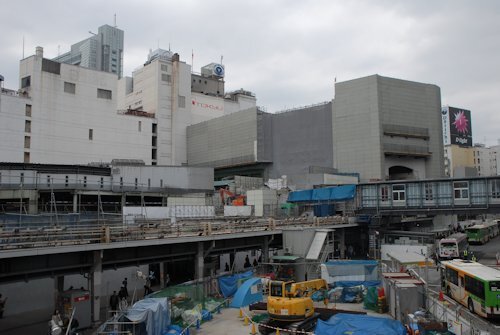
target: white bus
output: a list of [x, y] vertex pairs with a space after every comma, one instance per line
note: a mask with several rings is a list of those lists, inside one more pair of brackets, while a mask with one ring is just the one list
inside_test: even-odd
[[438, 246], [437, 255], [439, 259], [449, 259], [460, 258], [463, 254], [463, 250], [468, 250], [469, 246], [466, 234], [462, 233], [456, 233], [440, 240], [439, 239]]

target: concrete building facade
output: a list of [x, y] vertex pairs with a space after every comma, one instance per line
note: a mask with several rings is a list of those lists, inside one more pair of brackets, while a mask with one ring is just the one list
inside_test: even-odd
[[111, 73], [93, 70], [78, 66], [60, 63], [43, 58], [43, 49], [38, 46], [36, 54], [22, 60], [20, 65], [21, 93], [31, 99], [31, 116], [24, 121], [25, 125], [16, 129], [11, 126], [13, 132], [22, 132], [30, 140], [29, 149], [25, 147], [23, 160], [9, 160], [15, 162], [62, 164], [86, 164], [94, 162], [109, 162], [113, 159], [139, 159], [151, 165], [151, 145], [154, 129], [155, 118], [117, 113], [117, 76]]
[[333, 133], [333, 155], [334, 167], [341, 172], [358, 172], [362, 181], [400, 179], [418, 179], [442, 177], [444, 173], [440, 88], [434, 85], [419, 83], [374, 75], [335, 84], [336, 94], [333, 105], [332, 129]]
[[58, 62], [81, 66], [86, 68], [113, 73], [122, 78], [123, 72], [123, 61], [124, 39], [124, 31], [108, 25], [104, 25], [98, 28], [98, 33], [90, 37], [72, 45], [70, 51], [52, 59]]
[[114, 159], [129, 159], [140, 160], [149, 165], [183, 165], [187, 163], [186, 126], [255, 106], [256, 98], [252, 93], [242, 90], [225, 93], [223, 76], [192, 74], [190, 65], [179, 60], [179, 55], [163, 50], [152, 51], [146, 63], [135, 71], [132, 77], [118, 79], [116, 74], [58, 62], [43, 58], [43, 49], [39, 46], [35, 55], [23, 59], [20, 64], [20, 91], [3, 90], [0, 106], [0, 115], [3, 127], [8, 130], [0, 134], [5, 145], [0, 146], [2, 161], [15, 162], [57, 164], [74, 164], [107, 163]]
[[32, 103], [27, 94], [20, 94], [16, 91], [2, 88], [0, 94], [0, 152], [2, 161], [22, 162], [26, 159], [29, 160], [29, 155], [31, 143], [31, 113]]

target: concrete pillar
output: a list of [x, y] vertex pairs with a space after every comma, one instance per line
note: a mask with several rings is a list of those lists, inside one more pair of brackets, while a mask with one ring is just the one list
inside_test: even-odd
[[34, 191], [33, 191], [29, 193], [28, 208], [28, 214], [38, 214], [38, 192]]
[[264, 242], [262, 248], [262, 262], [266, 263], [269, 262], [269, 241], [267, 237], [264, 237]]
[[78, 194], [75, 192], [73, 195], [73, 213], [77, 213], [78, 211]]
[[198, 242], [197, 249], [197, 253], [195, 261], [195, 275], [196, 279], [201, 279], [203, 278], [204, 270], [204, 247], [203, 242]]
[[168, 206], [167, 205], [168, 202], [167, 201], [168, 197], [166, 196], [162, 196], [162, 207]]
[[92, 320], [97, 323], [100, 319], [101, 300], [102, 280], [102, 250], [98, 250], [93, 252], [93, 265], [91, 271], [91, 284], [90, 286], [92, 303], [91, 308]]
[[337, 229], [339, 236], [339, 242], [340, 258], [343, 259], [345, 258], [346, 245], [345, 244], [345, 229], [339, 229], [338, 231]]
[[[55, 309], [58, 309], [59, 308], [58, 304], [59, 300], [59, 296], [64, 290], [64, 276], [56, 276], [54, 279], [54, 303]], [[61, 309], [59, 312], [62, 313]]]
[[160, 279], [159, 277], [160, 283], [160, 287], [163, 289], [165, 286], [165, 264], [164, 262], [160, 262], [159, 264], [159, 268], [160, 274], [159, 273]]
[[126, 206], [126, 194], [124, 193], [122, 193], [121, 198], [121, 206], [122, 208]]

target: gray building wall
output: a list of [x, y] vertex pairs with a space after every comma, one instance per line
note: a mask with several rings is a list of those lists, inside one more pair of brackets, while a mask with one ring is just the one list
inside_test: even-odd
[[[406, 177], [419, 179], [443, 177], [444, 168], [440, 109], [441, 103], [439, 86], [430, 85], [374, 75], [335, 84], [336, 95], [333, 106], [333, 144], [334, 166], [341, 172], [360, 172], [361, 181], [390, 179], [389, 168], [399, 166], [413, 170], [413, 174]], [[401, 151], [401, 155], [393, 154]]]
[[249, 164], [257, 162], [257, 109], [253, 108], [210, 120], [187, 127], [187, 147], [188, 165], [193, 166], [209, 166], [218, 168], [244, 164]]
[[310, 173], [313, 167], [318, 167], [333, 168], [332, 137], [332, 102], [326, 103], [282, 113], [272, 114], [272, 130], [273, 164], [270, 168], [269, 175], [270, 178], [278, 178], [286, 174], [292, 184], [300, 183], [300, 181], [305, 179], [306, 174]]

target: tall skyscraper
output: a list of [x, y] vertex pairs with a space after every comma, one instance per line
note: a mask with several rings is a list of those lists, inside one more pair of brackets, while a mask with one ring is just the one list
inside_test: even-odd
[[123, 72], [123, 56], [124, 32], [118, 28], [107, 25], [104, 25], [98, 28], [98, 33], [84, 40], [72, 45], [70, 51], [52, 59], [58, 62], [76, 65], [105, 72], [116, 73], [121, 79]]

